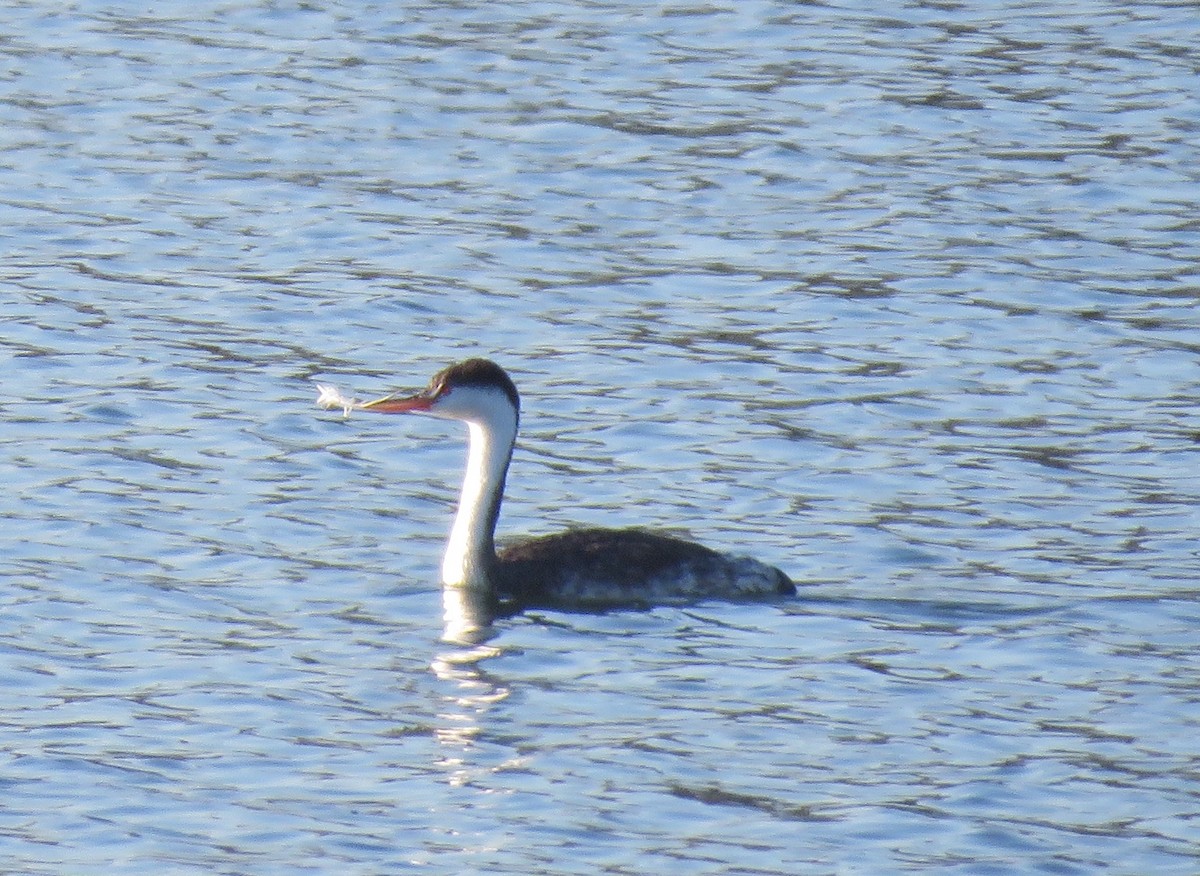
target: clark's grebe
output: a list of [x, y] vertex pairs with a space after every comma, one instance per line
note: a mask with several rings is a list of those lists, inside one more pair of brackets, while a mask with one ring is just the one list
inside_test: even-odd
[[435, 375], [425, 390], [413, 395], [392, 394], [366, 403], [345, 402], [347, 407], [379, 413], [419, 413], [466, 423], [470, 442], [460, 500], [442, 563], [443, 585], [472, 591], [497, 612], [506, 613], [529, 607], [591, 609], [690, 602], [706, 599], [757, 599], [795, 594], [795, 584], [781, 571], [751, 558], [726, 555], [695, 543], [638, 529], [578, 529], [518, 542], [496, 552], [494, 534], [519, 422], [520, 399], [514, 383], [501, 367], [486, 359], [474, 358], [452, 365]]

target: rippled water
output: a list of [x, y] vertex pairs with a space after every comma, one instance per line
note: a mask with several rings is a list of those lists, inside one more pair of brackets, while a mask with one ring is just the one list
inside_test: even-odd
[[[149, 13], [96, 3], [11, 5], [0, 49], [0, 264], [4, 280], [0, 694], [0, 869], [6, 872], [441, 873], [1193, 873], [1200, 869], [1200, 547], [1200, 224], [1196, 12], [1191, 3], [788, 4], [748, 3], [155, 4]], [[540, 612], [502, 622], [479, 649], [443, 643], [437, 567], [462, 456], [461, 435], [437, 422], [328, 415], [312, 409], [314, 376], [364, 392], [422, 383], [438, 366], [471, 353], [501, 358], [523, 389], [526, 411], [502, 526], [513, 534], [577, 523], [647, 523], [760, 556], [807, 585], [795, 602], [581, 615]]]

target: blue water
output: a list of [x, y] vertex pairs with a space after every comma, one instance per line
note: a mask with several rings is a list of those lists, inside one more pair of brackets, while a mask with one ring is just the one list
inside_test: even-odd
[[[1200, 271], [1200, 108], [1195, 61], [1200, 28], [1190, 3], [785, 4], [749, 3], [290, 4], [15, 5], [0, 47], [0, 270], [3, 276], [0, 621], [0, 871], [16, 873], [182, 873], [1191, 874], [1200, 870]], [[441, 422], [316, 411], [314, 377], [364, 394], [423, 383], [435, 369], [469, 354], [497, 357], [521, 386], [526, 407], [501, 527], [509, 535], [587, 524], [660, 526], [779, 565], [804, 586], [795, 602], [578, 615], [542, 611], [503, 621], [476, 647], [445, 642], [437, 569], [462, 463], [462, 434]]]

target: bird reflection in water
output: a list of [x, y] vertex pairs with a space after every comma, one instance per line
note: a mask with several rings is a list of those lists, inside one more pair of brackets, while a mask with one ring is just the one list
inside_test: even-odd
[[482, 661], [501, 655], [501, 649], [487, 642], [494, 637], [492, 606], [486, 595], [475, 589], [448, 587], [443, 589], [444, 622], [443, 641], [453, 648], [437, 656], [431, 666], [438, 679], [453, 684], [453, 690], [444, 696], [445, 706], [437, 715], [438, 725], [434, 730], [435, 738], [449, 750], [439, 763], [449, 771], [449, 784], [462, 787], [475, 779], [479, 769], [472, 767], [466, 755], [483, 730], [484, 719], [494, 706], [509, 696], [511, 689], [481, 668]]

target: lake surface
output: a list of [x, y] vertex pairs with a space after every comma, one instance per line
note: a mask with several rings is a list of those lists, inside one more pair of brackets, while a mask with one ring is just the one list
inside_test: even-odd
[[[1200, 23], [1193, 3], [585, 3], [158, 3], [148, 12], [99, 3], [9, 5], [0, 52], [0, 269], [3, 277], [0, 612], [0, 871], [25, 874], [168, 873], [1193, 874], [1200, 870]], [[580, 524], [638, 524], [672, 530], [779, 565], [804, 586], [795, 601], [585, 614], [537, 612], [499, 622], [477, 646], [444, 641], [438, 567], [460, 474], [464, 437], [448, 423], [316, 411], [314, 378], [362, 394], [424, 383], [437, 368], [471, 354], [498, 358], [522, 387], [525, 412], [501, 527], [509, 536]]]

